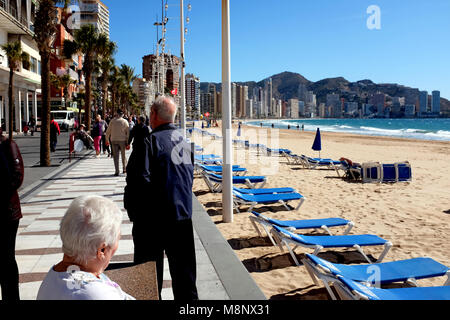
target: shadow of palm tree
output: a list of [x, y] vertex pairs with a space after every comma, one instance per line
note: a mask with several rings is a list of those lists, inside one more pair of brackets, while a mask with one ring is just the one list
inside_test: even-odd
[[235, 250], [239, 250], [247, 248], [266, 246], [274, 246], [268, 237], [261, 237], [257, 236], [259, 237], [243, 238], [239, 238], [229, 239], [228, 242], [233, 249]]
[[314, 285], [310, 285], [310, 286], [299, 288], [283, 293], [271, 296], [268, 300], [288, 300], [286, 301], [293, 300], [330, 300], [330, 297], [327, 292], [325, 288], [319, 288]]

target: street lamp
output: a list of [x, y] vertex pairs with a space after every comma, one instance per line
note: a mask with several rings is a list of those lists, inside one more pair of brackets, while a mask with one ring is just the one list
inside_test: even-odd
[[180, 107], [181, 111], [180, 118], [180, 124], [182, 132], [183, 137], [186, 138], [186, 117], [185, 94], [185, 68], [184, 45], [185, 42], [184, 37], [185, 30], [184, 25], [184, 7], [183, 0], [180, 0], [180, 34], [181, 38], [180, 47], [181, 71], [180, 88]]
[[229, 0], [222, 0], [222, 104], [223, 108], [222, 115], [223, 152], [222, 184], [223, 182], [222, 196], [223, 222], [228, 223], [233, 222], [233, 209], [232, 186], [232, 168], [231, 127], [231, 70], [230, 47], [230, 13]]

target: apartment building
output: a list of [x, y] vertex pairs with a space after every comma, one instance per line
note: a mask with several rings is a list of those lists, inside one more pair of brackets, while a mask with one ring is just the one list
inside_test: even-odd
[[107, 6], [103, 2], [99, 0], [79, 0], [80, 12], [80, 21], [81, 25], [90, 24], [94, 25], [98, 32], [106, 34], [109, 39], [110, 33], [110, 22], [109, 10]]
[[[38, 116], [37, 102], [38, 100], [38, 95], [41, 91], [41, 61], [37, 46], [33, 39], [33, 29], [34, 15], [36, 8], [35, 1], [29, 0], [0, 0], [0, 46], [9, 42], [20, 41], [22, 46], [22, 50], [30, 55], [30, 63], [21, 65], [15, 73], [14, 82], [14, 104], [13, 127], [15, 131], [21, 132], [24, 124], [28, 122], [32, 115], [36, 120]], [[0, 47], [0, 122], [5, 131], [9, 126], [8, 90], [9, 80], [9, 69], [8, 60], [4, 51]]]

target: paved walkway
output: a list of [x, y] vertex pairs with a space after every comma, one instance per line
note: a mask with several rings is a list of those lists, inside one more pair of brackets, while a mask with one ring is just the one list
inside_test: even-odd
[[[125, 184], [125, 175], [114, 177], [113, 160], [104, 155], [97, 158], [91, 153], [68, 169], [64, 170], [55, 177], [45, 177], [40, 180], [43, 184], [22, 199], [23, 218], [21, 219], [17, 237], [16, 254], [20, 275], [20, 294], [22, 300], [32, 300], [36, 298], [39, 287], [46, 274], [52, 266], [60, 261], [62, 257], [61, 242], [59, 235], [59, 223], [72, 200], [79, 196], [91, 194], [102, 195], [116, 202], [123, 212], [122, 235], [117, 252], [110, 262], [133, 262], [132, 224], [129, 220], [126, 211], [123, 207], [123, 191]], [[212, 264], [208, 254], [205, 250], [202, 241], [195, 231], [199, 299], [204, 300], [228, 300], [230, 297], [216, 271], [216, 267]], [[162, 296], [163, 300], [173, 300], [171, 281], [166, 258]]]

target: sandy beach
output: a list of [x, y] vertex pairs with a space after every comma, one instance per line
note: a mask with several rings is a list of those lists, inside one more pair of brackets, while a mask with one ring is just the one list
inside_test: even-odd
[[[242, 147], [234, 147], [234, 162], [248, 169], [247, 175], [263, 175], [267, 177], [266, 187], [293, 187], [307, 199], [298, 211], [287, 211], [282, 205], [258, 206], [254, 209], [272, 218], [284, 220], [340, 217], [353, 221], [355, 225], [350, 234], [374, 234], [392, 242], [393, 246], [383, 261], [391, 261], [416, 257], [430, 257], [450, 267], [450, 142], [444, 142], [365, 136], [322, 132], [322, 146], [321, 157], [337, 160], [344, 157], [360, 163], [376, 161], [383, 163], [392, 163], [400, 161], [409, 161], [412, 167], [413, 182], [389, 184], [365, 184], [346, 181], [338, 176], [335, 170], [321, 169], [305, 169], [298, 165], [289, 165], [284, 157], [260, 155], [254, 150], [246, 150]], [[241, 213], [235, 213], [233, 223], [222, 223], [221, 194], [211, 193], [201, 176], [194, 179], [194, 192], [218, 228], [268, 299], [330, 299], [324, 287], [314, 285], [304, 266], [297, 267], [287, 251], [281, 252], [279, 248], [272, 245], [268, 237], [260, 237], [251, 224], [247, 207], [242, 207]], [[233, 139], [248, 140], [252, 143], [262, 143], [268, 146], [291, 149], [292, 153], [318, 157], [319, 153], [311, 149], [315, 133], [295, 130], [283, 130], [251, 127], [243, 125], [241, 137], [236, 137], [236, 126], [233, 132]], [[353, 249], [328, 249], [318, 255], [332, 262], [345, 263], [364, 263], [363, 257]], [[204, 154], [222, 154], [222, 141], [195, 134], [190, 139], [204, 147]], [[420, 286], [442, 285], [447, 277], [418, 280]], [[382, 251], [382, 247], [364, 248], [365, 252], [376, 258]], [[298, 260], [302, 259], [304, 253], [312, 253], [312, 249], [298, 248], [296, 252]], [[222, 136], [221, 127], [204, 129]], [[345, 228], [332, 228], [333, 234], [342, 234]], [[324, 232], [307, 230], [305, 234], [319, 234]], [[298, 203], [292, 202], [291, 208]]]

